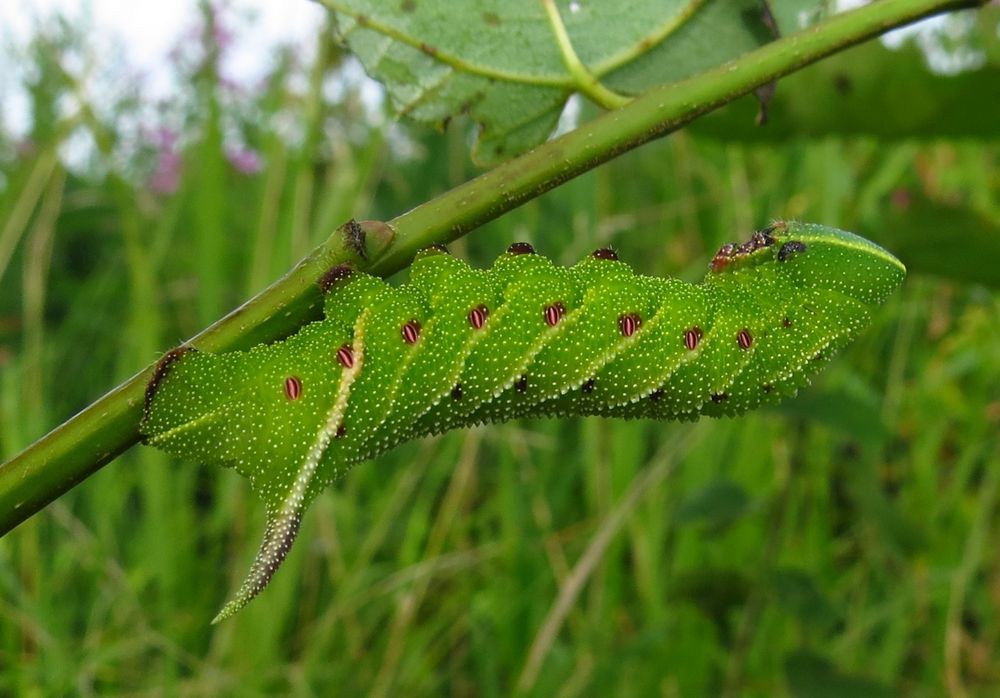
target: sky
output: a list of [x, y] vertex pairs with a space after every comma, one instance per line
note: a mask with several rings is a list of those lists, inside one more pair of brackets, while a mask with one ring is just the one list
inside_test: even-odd
[[[170, 71], [165, 69], [170, 51], [197, 23], [197, 0], [0, 0], [0, 64], [0, 106], [5, 112], [3, 121], [17, 131], [27, 118], [24, 101], [12, 87], [9, 51], [11, 47], [23, 46], [32, 34], [33, 28], [59, 10], [85, 26], [93, 26], [102, 46], [117, 46], [125, 53], [126, 63], [140, 72], [146, 84], [145, 94], [153, 98], [171, 93]], [[269, 49], [279, 43], [311, 44], [317, 34], [316, 27], [324, 21], [325, 11], [312, 0], [215, 0], [234, 11], [237, 16], [256, 20], [239, 22], [238, 39], [228, 51], [224, 73], [251, 85], [255, 78], [264, 76], [272, 53]]]
[[[197, 0], [0, 0], [0, 35], [10, 32], [16, 40], [24, 41], [37, 21], [50, 17], [54, 10], [60, 10], [72, 17], [92, 18], [94, 25], [104, 31], [110, 31], [122, 38], [135, 65], [153, 68], [166, 57], [173, 43], [194, 23], [197, 10]], [[258, 19], [252, 26], [254, 38], [262, 45], [272, 45], [278, 41], [290, 39], [304, 40], [315, 34], [314, 29], [323, 19], [325, 10], [311, 0], [229, 0], [224, 4], [239, 11], [255, 14]], [[242, 59], [250, 69], [259, 60], [247, 46]]]

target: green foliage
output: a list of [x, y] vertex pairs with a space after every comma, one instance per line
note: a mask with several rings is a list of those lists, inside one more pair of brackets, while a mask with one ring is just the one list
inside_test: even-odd
[[[796, 138], [819, 138], [827, 136], [871, 136], [886, 140], [931, 139], [944, 137], [989, 140], [995, 138], [1000, 117], [1000, 100], [996, 100], [993, 88], [1000, 82], [1000, 60], [987, 61], [954, 75], [941, 74], [930, 69], [926, 54], [911, 42], [896, 51], [874, 42], [848, 50], [781, 80], [769, 104], [767, 124], [760, 126], [755, 123], [756, 100], [743, 98], [698, 121], [693, 129], [700, 133], [741, 142], [771, 142]], [[992, 21], [994, 31], [1000, 22]]]
[[[460, 114], [469, 114], [481, 128], [474, 153], [481, 163], [494, 163], [538, 145], [552, 133], [569, 96], [579, 92], [604, 107], [614, 107], [649, 88], [691, 76], [766, 43], [773, 35], [763, 6], [758, 0], [727, 1], [679, 0], [652, 3], [639, 0], [612, 3], [578, 2], [571, 0], [519, 0], [495, 5], [435, 0], [321, 0], [337, 16], [340, 34], [371, 75], [385, 84], [397, 111], [421, 122], [441, 126]], [[783, 22], [797, 3], [777, 2]]]
[[[980, 221], [986, 233], [1000, 225], [1000, 147], [996, 137], [887, 142], [856, 135], [749, 145], [686, 131], [631, 153], [488, 225], [455, 246], [456, 253], [482, 266], [512, 240], [527, 239], [566, 264], [610, 243], [643, 274], [699, 278], [717, 246], [776, 217], [825, 221], [860, 232], [899, 253], [911, 277], [868, 332], [804, 394], [778, 410], [696, 425], [588, 420], [516, 423], [411, 443], [345, 478], [316, 502], [294, 551], [262, 603], [211, 632], [205, 624], [239, 574], [264, 522], [236, 474], [172, 460], [151, 449], [133, 449], [0, 541], [0, 694], [343, 694], [580, 695], [812, 695], [819, 681], [858, 693], [991, 695], [998, 689], [1000, 617], [996, 600], [1000, 439], [1000, 297], [985, 276], [994, 262], [965, 237], [966, 221]], [[182, 167], [175, 194], [153, 194], [146, 185], [154, 153], [128, 160], [115, 148], [70, 172], [56, 156], [84, 117], [59, 118], [64, 78], [39, 74], [36, 114], [56, 115], [28, 144], [0, 138], [0, 317], [0, 450], [8, 456], [201, 326], [198, 291], [205, 282], [224, 290], [212, 303], [224, 311], [289, 267], [331, 228], [354, 213], [386, 219], [473, 175], [463, 135], [406, 131], [414, 158], [401, 157], [400, 130], [370, 125], [355, 99], [329, 104], [320, 88], [338, 62], [332, 54], [308, 67], [317, 78], [301, 93], [302, 75], [287, 63], [249, 104], [223, 98], [218, 115], [263, 154], [264, 169], [248, 175], [226, 167], [222, 256], [198, 261], [196, 174]], [[207, 155], [204, 93], [190, 90], [173, 106], [186, 115], [178, 144], [187, 164]], [[911, 251], [900, 212], [924, 202], [969, 218], [943, 219], [926, 253]], [[121, 147], [128, 104], [85, 122]], [[289, 115], [311, 114], [304, 140], [289, 139], [282, 128]], [[952, 271], [929, 274], [935, 248]], [[58, 45], [39, 66], [61, 70]], [[228, 94], [209, 70], [207, 89]]]

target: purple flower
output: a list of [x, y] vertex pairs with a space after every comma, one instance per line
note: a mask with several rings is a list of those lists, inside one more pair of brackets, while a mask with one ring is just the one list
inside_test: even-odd
[[166, 126], [161, 126], [147, 132], [148, 137], [160, 150], [174, 150], [178, 140], [178, 133], [173, 129]]
[[215, 44], [220, 51], [224, 51], [232, 45], [234, 38], [234, 33], [220, 21], [218, 15], [216, 15], [214, 27], [213, 39]]
[[258, 173], [262, 168], [262, 160], [258, 152], [247, 147], [231, 147], [226, 150], [226, 155], [232, 167], [240, 173], [248, 175]]
[[209, 20], [212, 31], [211, 39], [217, 49], [220, 53], [224, 52], [231, 47], [235, 39], [235, 33], [228, 24], [228, 3], [224, 2], [213, 2], [208, 7], [208, 11], [210, 16]]
[[152, 128], [144, 128], [142, 132], [144, 138], [152, 145], [156, 152], [156, 164], [154, 170], [147, 181], [147, 186], [155, 193], [159, 195], [166, 195], [173, 194], [178, 188], [183, 163], [178, 148], [179, 135], [175, 129], [163, 125]]
[[180, 154], [172, 150], [161, 150], [158, 156], [156, 167], [148, 180], [148, 186], [155, 194], [168, 195], [175, 193], [178, 187], [182, 168], [182, 160]]
[[18, 157], [22, 159], [27, 159], [35, 156], [38, 150], [35, 142], [30, 137], [26, 137], [14, 143], [15, 152]]

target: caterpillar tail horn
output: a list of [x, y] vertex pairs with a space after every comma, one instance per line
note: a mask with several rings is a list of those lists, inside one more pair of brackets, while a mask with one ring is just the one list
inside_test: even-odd
[[269, 514], [264, 536], [256, 556], [245, 579], [236, 594], [223, 607], [212, 621], [213, 625], [229, 618], [245, 606], [265, 588], [289, 552], [299, 530], [302, 511], [305, 505], [301, 502], [298, 506], [284, 507], [279, 511]]

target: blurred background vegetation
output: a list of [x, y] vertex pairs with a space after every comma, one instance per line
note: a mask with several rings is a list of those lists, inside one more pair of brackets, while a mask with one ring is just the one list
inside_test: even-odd
[[[934, 89], [949, 91], [954, 105], [997, 102], [998, 42], [966, 19], [958, 42], [986, 57], [955, 78], [927, 72], [921, 50], [863, 47], [797, 78], [855, 94], [859, 111], [880, 91], [852, 88], [850, 64], [906, 66], [914, 76], [908, 101], [872, 108], [877, 120], [834, 119], [825, 92], [778, 88], [774, 129], [744, 133], [749, 104], [740, 104], [580, 178], [488, 225], [452, 248], [483, 266], [514, 240], [527, 240], [561, 263], [572, 263], [598, 246], [612, 245], [641, 272], [698, 280], [716, 247], [782, 216], [858, 231], [897, 252], [911, 270], [906, 284], [861, 339], [807, 390], [783, 407], [733, 420], [678, 424], [581, 420], [514, 423], [412, 443], [353, 472], [312, 506], [291, 556], [264, 595], [230, 622], [207, 626], [255, 552], [264, 517], [240, 477], [137, 447], [0, 540], [0, 695], [291, 694], [609, 695], [996, 695], [1000, 675], [1000, 122], [909, 117], [942, 108]], [[204, 4], [203, 30], [174, 57], [181, 92], [154, 105], [126, 82], [109, 97], [89, 90], [95, 56], [72, 22], [52, 20], [20, 52], [32, 117], [27, 133], [16, 133], [0, 119], [0, 455], [5, 459], [277, 277], [349, 216], [387, 219], [473, 176], [467, 129], [460, 124], [441, 134], [394, 122], [364, 95], [371, 90], [325, 26], [316, 56], [281, 49], [267, 80], [251, 89], [232, 85], [219, 74], [221, 16]]]

